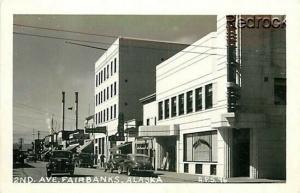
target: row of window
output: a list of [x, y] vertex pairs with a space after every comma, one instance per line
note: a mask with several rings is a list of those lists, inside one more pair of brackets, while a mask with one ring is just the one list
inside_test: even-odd
[[117, 93], [117, 88], [116, 88], [117, 86], [115, 81], [114, 84], [112, 84], [102, 91], [100, 91], [97, 95], [96, 93], [95, 100], [96, 106], [103, 103], [104, 102], [110, 98], [116, 95]]
[[[195, 111], [199, 111], [202, 110], [202, 87], [197, 88], [197, 89], [189, 91], [185, 94], [183, 93], [177, 96], [172, 97], [171, 99], [167, 99], [158, 103], [158, 119], [160, 120], [169, 118], [170, 116], [173, 117], [180, 115], [191, 113]], [[204, 103], [205, 109], [208, 109], [212, 108], [213, 104], [213, 95], [212, 84], [209, 84], [205, 86], [205, 105]], [[186, 99], [186, 104], [183, 103]], [[185, 106], [186, 105], [186, 108], [184, 108]]]
[[115, 57], [114, 60], [109, 63], [111, 64], [107, 64], [107, 66], [103, 68], [100, 72], [96, 74], [96, 87], [97, 87], [101, 84], [111, 76], [115, 73], [117, 72], [117, 60]]
[[95, 118], [96, 124], [104, 123], [105, 122], [116, 118], [117, 112], [116, 114], [117, 109], [116, 104], [112, 106], [103, 110], [102, 110], [99, 112], [95, 114]]

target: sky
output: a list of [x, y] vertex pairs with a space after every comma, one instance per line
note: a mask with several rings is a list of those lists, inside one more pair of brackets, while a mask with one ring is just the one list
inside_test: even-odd
[[[75, 114], [74, 110], [67, 110], [68, 107], [74, 107], [75, 97], [74, 91], [79, 91], [79, 116], [78, 125], [79, 129], [84, 129], [84, 119], [94, 112], [94, 64], [105, 51], [66, 43], [67, 39], [72, 39], [72, 42], [104, 48], [108, 48], [110, 44], [114, 42], [117, 37], [130, 37], [191, 44], [207, 34], [216, 30], [216, 16], [189, 15], [181, 16], [165, 16], [117, 15], [14, 15], [13, 40], [13, 136], [14, 142], [18, 142], [19, 138], [23, 138], [25, 143], [31, 143], [32, 139], [37, 137], [37, 131], [40, 131], [40, 138], [49, 134], [51, 123], [51, 118], [53, 115], [54, 129], [61, 130], [61, 92], [66, 91], [65, 130], [75, 130]], [[81, 33], [71, 33], [73, 32], [83, 32]], [[49, 37], [57, 37], [56, 39]]]

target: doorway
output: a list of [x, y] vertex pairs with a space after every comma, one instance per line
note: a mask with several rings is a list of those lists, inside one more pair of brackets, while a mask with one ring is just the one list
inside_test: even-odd
[[234, 129], [233, 132], [233, 169], [233, 173], [235, 177], [249, 177], [250, 175], [250, 129], [246, 129], [245, 128], [241, 129]]

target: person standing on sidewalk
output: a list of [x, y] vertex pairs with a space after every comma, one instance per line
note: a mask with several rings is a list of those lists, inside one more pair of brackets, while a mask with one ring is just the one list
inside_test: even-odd
[[100, 159], [100, 167], [103, 168], [104, 167], [104, 163], [105, 155], [103, 154], [101, 154]]

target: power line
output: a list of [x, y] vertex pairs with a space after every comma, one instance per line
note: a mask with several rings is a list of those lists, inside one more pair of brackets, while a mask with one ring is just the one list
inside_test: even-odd
[[[111, 35], [103, 34], [99, 34], [83, 32], [78, 31], [68, 30], [53, 28], [42, 27], [36, 26], [27, 25], [19, 24], [13, 24], [13, 25], [21, 27], [26, 27], [30, 28], [41, 29], [53, 31], [69, 32], [70, 33], [82, 34], [87, 35], [100, 36], [114, 38], [118, 38], [121, 36]], [[188, 46], [195, 47], [211, 48], [216, 49], [227, 49], [227, 47], [208, 46], [198, 45], [196, 45], [188, 43], [176, 42], [174, 41], [169, 43], [180, 44], [184, 44]], [[119, 44], [114, 44], [102, 42], [94, 42], [90, 41], [90, 43], [96, 43], [108, 45], [117, 45]], [[75, 41], [85, 41], [83, 40], [72, 40]], [[16, 33], [20, 34], [22, 33], [17, 32], [13, 32]], [[24, 33], [22, 34], [24, 35], [26, 34]], [[280, 53], [282, 52], [278, 52], [276, 53]], [[214, 37], [209, 38], [210, 39]], [[285, 54], [285, 52], [282, 53]], [[245, 50], [244, 48], [243, 50]]]
[[112, 38], [118, 38], [118, 36], [105, 34], [100, 34], [90, 33], [78, 31], [69, 30], [63, 29], [53, 28], [43, 27], [27, 25], [19, 24], [12, 24], [15, 26], [31, 28], [46, 30], [56, 31], [65, 32], [73, 33], [78, 34], [89, 35], [105, 37]]

